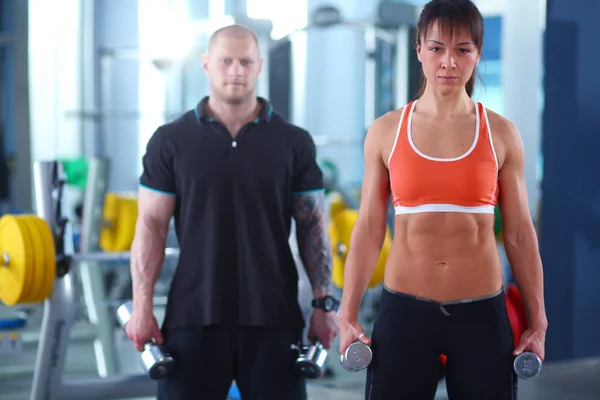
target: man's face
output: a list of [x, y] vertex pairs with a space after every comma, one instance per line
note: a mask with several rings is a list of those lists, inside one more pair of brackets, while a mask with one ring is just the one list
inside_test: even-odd
[[210, 48], [207, 55], [203, 57], [204, 70], [209, 78], [212, 94], [217, 96], [222, 100], [231, 104], [239, 104], [255, 95], [256, 82], [262, 69], [263, 60], [259, 56], [259, 51], [254, 39], [250, 36], [238, 37], [223, 35], [216, 39]]

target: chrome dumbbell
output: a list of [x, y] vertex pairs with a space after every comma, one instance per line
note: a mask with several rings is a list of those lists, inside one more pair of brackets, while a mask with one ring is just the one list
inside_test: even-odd
[[349, 346], [340, 357], [340, 361], [343, 368], [350, 372], [356, 372], [368, 367], [372, 360], [372, 352], [371, 347], [361, 341], [356, 341]]
[[[173, 358], [168, 354], [158, 345], [152, 341], [144, 343], [144, 350], [141, 356], [141, 363], [144, 370], [151, 379], [157, 380], [164, 379], [173, 369], [175, 365]], [[124, 329], [131, 316], [132, 310], [132, 301], [128, 301], [117, 308], [117, 319], [121, 327]]]
[[514, 359], [513, 366], [515, 372], [518, 377], [525, 380], [535, 379], [541, 373], [542, 369], [542, 362], [540, 358], [535, 353], [531, 352], [523, 352]]
[[295, 368], [305, 379], [316, 379], [320, 378], [324, 375], [326, 362], [328, 358], [327, 350], [324, 348], [321, 342], [317, 341], [310, 345], [292, 345], [291, 348], [298, 351], [299, 355], [295, 363]]

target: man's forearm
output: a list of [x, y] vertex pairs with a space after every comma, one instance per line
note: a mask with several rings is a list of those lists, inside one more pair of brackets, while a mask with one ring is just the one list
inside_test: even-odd
[[528, 317], [529, 328], [547, 328], [547, 319], [545, 309], [543, 282], [543, 272], [541, 260], [538, 249], [537, 239], [535, 233], [532, 228], [531, 233], [526, 230], [516, 236], [515, 240], [505, 240], [505, 248], [512, 272], [516, 282], [522, 295]]
[[315, 298], [321, 297], [331, 293], [332, 271], [332, 256], [330, 240], [328, 233], [327, 218], [325, 207], [325, 200], [324, 193], [320, 192], [300, 195], [294, 197], [293, 213], [296, 224], [297, 238], [300, 256], [309, 277]]
[[152, 310], [154, 289], [158, 277], [163, 264], [165, 255], [164, 251], [166, 243], [166, 233], [161, 228], [150, 222], [140, 222], [136, 232], [136, 236], [132, 247], [131, 258], [131, 272], [132, 276], [134, 308], [146, 311]]

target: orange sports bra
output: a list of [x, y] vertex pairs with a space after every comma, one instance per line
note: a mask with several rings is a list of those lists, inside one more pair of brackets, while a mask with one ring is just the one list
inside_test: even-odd
[[498, 163], [492, 140], [486, 109], [481, 103], [476, 102], [476, 129], [473, 144], [463, 155], [455, 158], [434, 158], [419, 151], [413, 142], [411, 132], [412, 117], [416, 101], [408, 104], [403, 110], [394, 142], [388, 161], [391, 196], [396, 215], [429, 212], [456, 212], [493, 214], [498, 197]]

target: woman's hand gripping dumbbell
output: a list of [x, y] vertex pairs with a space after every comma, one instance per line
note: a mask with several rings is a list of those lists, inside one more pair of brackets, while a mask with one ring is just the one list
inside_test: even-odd
[[514, 371], [519, 378], [526, 380], [533, 379], [539, 376], [542, 370], [545, 353], [545, 328], [529, 328], [522, 334], [516, 347], [513, 352], [514, 359], [513, 364]]
[[532, 352], [523, 352], [518, 355], [514, 360], [513, 365], [514, 370], [517, 376], [522, 379], [527, 380], [533, 379], [537, 377], [541, 373], [543, 364], [542, 361], [538, 355]]
[[170, 355], [166, 354], [160, 346], [163, 342], [162, 335], [158, 326], [158, 323], [153, 315], [139, 315], [133, 313], [133, 305], [131, 301], [127, 301], [117, 309], [117, 319], [121, 327], [124, 328], [130, 340], [134, 343], [137, 350], [142, 352], [141, 359], [142, 366], [150, 378], [156, 380], [163, 379], [171, 372], [174, 367], [174, 361]]
[[366, 368], [370, 365], [372, 358], [372, 352], [370, 347], [371, 339], [365, 334], [361, 325], [356, 322], [342, 322], [340, 325], [340, 362], [344, 369], [350, 372], [355, 372]]

